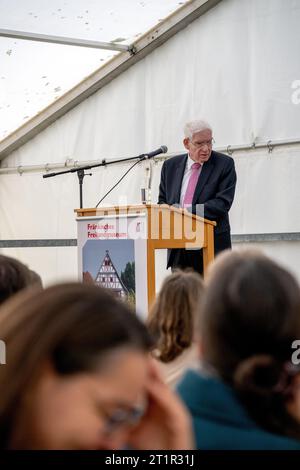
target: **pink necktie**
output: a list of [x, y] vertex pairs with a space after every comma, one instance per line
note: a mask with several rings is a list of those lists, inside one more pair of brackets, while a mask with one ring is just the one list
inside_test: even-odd
[[199, 163], [193, 163], [191, 167], [192, 171], [189, 180], [188, 184], [187, 189], [184, 196], [183, 205], [191, 205], [192, 203], [194, 194], [198, 179], [199, 173], [199, 169], [202, 165]]

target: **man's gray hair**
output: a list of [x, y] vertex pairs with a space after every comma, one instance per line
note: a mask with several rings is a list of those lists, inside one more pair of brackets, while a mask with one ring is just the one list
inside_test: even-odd
[[184, 127], [184, 134], [185, 138], [187, 138], [192, 139], [194, 134], [198, 132], [200, 132], [204, 130], [208, 130], [212, 131], [212, 128], [209, 123], [203, 120], [195, 120], [187, 123]]

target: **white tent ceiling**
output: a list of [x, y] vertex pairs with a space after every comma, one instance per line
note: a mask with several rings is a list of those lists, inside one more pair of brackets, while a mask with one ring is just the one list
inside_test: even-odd
[[[0, 141], [71, 88], [105, 63], [119, 52], [105, 50], [36, 42], [4, 37], [0, 37]], [[130, 44], [163, 19], [188, 1], [181, 0], [51, 0], [0, 0], [0, 29], [4, 29], [76, 38], [90, 40]]]

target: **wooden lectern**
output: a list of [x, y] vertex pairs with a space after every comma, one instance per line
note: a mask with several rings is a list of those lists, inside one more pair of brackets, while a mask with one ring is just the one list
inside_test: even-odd
[[81, 222], [85, 222], [84, 226], [78, 232], [79, 264], [79, 271], [83, 272], [82, 255], [82, 249], [86, 240], [95, 239], [108, 240], [134, 239], [139, 246], [144, 243], [144, 248], [139, 251], [135, 261], [136, 269], [136, 279], [139, 284], [143, 275], [138, 274], [137, 269], [144, 269], [144, 295], [137, 291], [142, 290], [141, 284], [136, 286], [137, 300], [137, 308], [144, 310], [149, 308], [155, 297], [155, 249], [179, 248], [196, 249], [203, 248], [203, 271], [205, 275], [208, 264], [214, 259], [214, 238], [213, 231], [216, 223], [192, 214], [186, 210], [166, 205], [156, 205], [144, 204], [129, 206], [118, 206], [95, 208], [76, 209], [78, 228]]

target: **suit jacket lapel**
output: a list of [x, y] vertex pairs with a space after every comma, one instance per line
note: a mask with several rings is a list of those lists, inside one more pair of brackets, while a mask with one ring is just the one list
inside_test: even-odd
[[204, 186], [208, 180], [214, 167], [212, 155], [211, 155], [210, 159], [206, 162], [203, 165], [197, 184], [193, 198], [193, 204], [196, 204], [199, 198]]
[[180, 198], [181, 188], [183, 177], [186, 165], [187, 159], [187, 154], [183, 155], [182, 159], [178, 165], [177, 165], [174, 178], [174, 186], [175, 190], [174, 195], [174, 202], [175, 204], [180, 202]]

